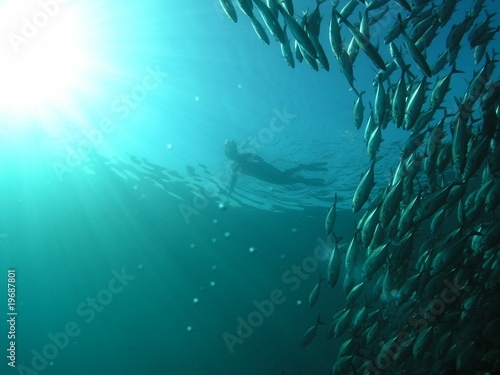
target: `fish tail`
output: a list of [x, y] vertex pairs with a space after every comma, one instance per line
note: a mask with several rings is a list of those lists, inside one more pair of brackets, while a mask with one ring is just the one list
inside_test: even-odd
[[451, 73], [453, 74], [454, 73], [465, 73], [464, 71], [460, 70], [459, 71], [456, 67], [456, 63], [454, 63], [452, 69]]
[[319, 273], [319, 280], [318, 284], [322, 282], [323, 281], [327, 280], [325, 279], [321, 276], [321, 273]]
[[317, 321], [316, 325], [324, 325], [325, 323], [321, 321], [320, 315], [318, 315]]
[[397, 20], [397, 22], [401, 31], [404, 31], [403, 22], [401, 14], [402, 13], [398, 13]]
[[485, 10], [485, 12], [487, 16], [487, 18], [490, 18], [496, 15], [498, 13], [496, 12], [491, 13], [487, 10]]
[[402, 72], [406, 73], [408, 70], [409, 72], [409, 70], [411, 66], [411, 64], [407, 64], [405, 65], [401, 68], [402, 70]]
[[346, 19], [342, 14], [340, 14], [336, 8], [333, 8], [332, 11], [341, 21], [345, 23]]

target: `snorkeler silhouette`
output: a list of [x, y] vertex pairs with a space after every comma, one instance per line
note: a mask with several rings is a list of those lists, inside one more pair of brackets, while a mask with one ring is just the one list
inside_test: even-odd
[[253, 153], [240, 153], [237, 148], [235, 141], [226, 140], [225, 145], [225, 153], [227, 157], [233, 161], [232, 172], [229, 195], [232, 193], [237, 180], [238, 173], [242, 173], [259, 179], [266, 182], [283, 185], [300, 183], [312, 186], [325, 186], [325, 180], [317, 178], [308, 179], [301, 176], [296, 175], [296, 173], [303, 170], [312, 171], [328, 171], [325, 167], [326, 163], [324, 162], [308, 164], [302, 164], [296, 167], [282, 171], [265, 161], [259, 156]]

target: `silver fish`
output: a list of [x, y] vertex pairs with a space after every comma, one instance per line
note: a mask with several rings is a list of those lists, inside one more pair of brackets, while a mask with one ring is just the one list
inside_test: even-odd
[[417, 65], [423, 73], [425, 73], [428, 77], [432, 77], [433, 74], [425, 58], [420, 51], [415, 45], [415, 44], [410, 38], [404, 29], [403, 22], [400, 14], [398, 14], [398, 21], [404, 40], [405, 45], [412, 58]]
[[309, 301], [309, 307], [312, 308], [315, 304], [316, 303], [320, 293], [320, 286], [321, 282], [325, 280], [319, 274], [319, 281], [315, 286], [311, 292], [309, 296], [308, 303]]
[[300, 345], [303, 349], [305, 347], [316, 337], [317, 331], [317, 329], [319, 325], [323, 325], [324, 324], [320, 319], [320, 318], [319, 314], [316, 323], [312, 326], [307, 329], [303, 336], [303, 338]]
[[374, 176], [374, 170], [375, 164], [378, 159], [374, 159], [371, 165], [368, 170], [364, 172], [354, 194], [352, 204], [353, 212], [358, 212], [367, 200], [374, 185], [375, 185]]
[[340, 254], [340, 250], [338, 246], [338, 242], [337, 240], [333, 248], [329, 258], [327, 272], [327, 280], [330, 286], [334, 288], [338, 280], [340, 273], [341, 259]]
[[365, 94], [365, 91], [361, 91], [358, 97], [355, 102], [353, 110], [353, 118], [356, 129], [360, 128], [363, 122], [364, 112], [365, 108], [363, 104], [362, 95]]
[[232, 2], [232, 0], [219, 0], [220, 3], [223, 9], [226, 14], [232, 21], [236, 23], [238, 20], [237, 16], [236, 11]]
[[[266, 25], [270, 31], [273, 36], [282, 44], [286, 43], [285, 36], [283, 30], [280, 25], [277, 18], [264, 2], [261, 0], [253, 0], [253, 1], [259, 10]], [[281, 6], [277, 8], [282, 9]]]
[[268, 36], [264, 28], [259, 21], [255, 18], [251, 18], [251, 22], [254, 29], [257, 34], [262, 41], [264, 43], [268, 45], [270, 44], [270, 41]]
[[334, 54], [338, 60], [343, 50], [343, 45], [342, 38], [340, 32], [340, 26], [337, 19], [336, 14], [336, 7], [334, 3], [332, 10], [331, 19], [329, 26], [329, 37], [330, 45]]
[[335, 222], [337, 215], [336, 211], [337, 199], [337, 195], [335, 192], [334, 201], [332, 205], [327, 214], [325, 221], [325, 230], [327, 235], [328, 235], [333, 232], [332, 231], [335, 224]]
[[365, 36], [353, 25], [343, 16], [339, 13], [335, 11], [337, 15], [341, 20], [349, 29], [360, 47], [365, 53], [374, 63], [379, 69], [386, 70], [386, 65], [384, 61], [380, 55], [375, 47], [370, 43], [369, 39]]

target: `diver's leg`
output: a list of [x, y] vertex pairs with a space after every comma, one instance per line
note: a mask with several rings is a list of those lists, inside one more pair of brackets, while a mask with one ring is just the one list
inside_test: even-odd
[[282, 172], [286, 177], [289, 177], [298, 172], [304, 169], [302, 167], [300, 164], [298, 167], [291, 168], [286, 170]]
[[324, 167], [327, 163], [325, 162], [317, 162], [319, 163], [305, 164], [300, 164], [299, 166], [285, 170], [286, 171], [282, 172], [288, 176], [290, 176], [297, 172], [304, 170], [309, 171], [327, 171], [328, 169]]
[[305, 178], [301, 176], [294, 176], [289, 179], [289, 183], [300, 183], [305, 185], [314, 186], [326, 186], [326, 181], [325, 179], [317, 178]]

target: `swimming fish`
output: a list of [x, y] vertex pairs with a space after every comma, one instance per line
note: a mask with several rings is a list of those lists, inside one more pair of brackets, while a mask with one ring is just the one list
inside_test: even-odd
[[319, 314], [316, 323], [312, 326], [307, 329], [303, 336], [303, 338], [300, 345], [303, 349], [305, 347], [316, 337], [317, 333], [317, 329], [319, 325], [323, 325], [324, 324], [321, 320]]

